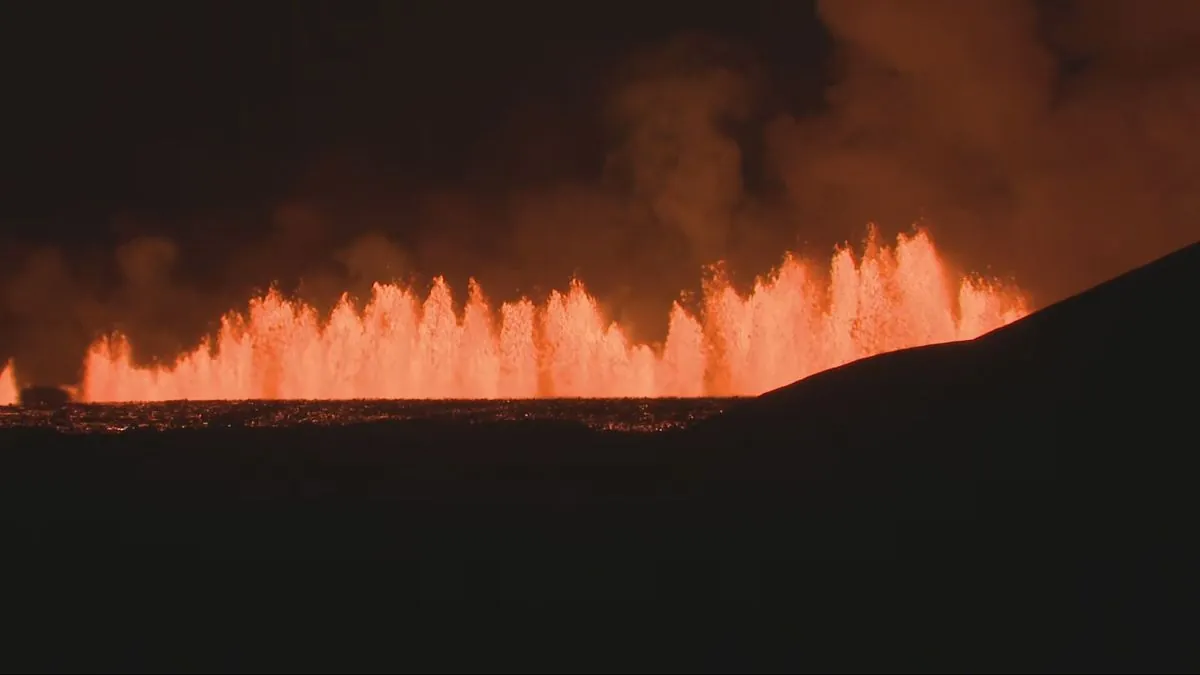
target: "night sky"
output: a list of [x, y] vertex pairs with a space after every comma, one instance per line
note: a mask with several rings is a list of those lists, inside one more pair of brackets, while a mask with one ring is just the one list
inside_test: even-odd
[[837, 242], [861, 239], [866, 223], [876, 221], [889, 236], [923, 220], [953, 264], [1016, 280], [1044, 305], [1200, 238], [1200, 3], [1189, 0], [1041, 2], [1018, 0], [831, 0], [827, 2], [627, 3], [262, 2], [15, 4], [0, 9], [0, 65], [5, 89], [0, 149], [0, 361], [14, 355], [24, 381], [73, 382], [83, 349], [99, 332], [119, 328], [131, 334], [141, 358], [167, 357], [193, 344], [221, 315], [270, 283], [326, 306], [343, 291], [364, 295], [371, 281], [445, 274], [459, 289], [472, 274], [499, 300], [561, 286], [576, 273], [637, 336], [652, 339], [665, 330], [665, 306], [700, 279], [700, 266], [724, 257], [743, 279], [766, 271], [787, 248], [825, 256]]
[[691, 30], [744, 42], [765, 56], [778, 79], [806, 84], [788, 93], [786, 104], [818, 104], [826, 40], [811, 4], [768, 2], [741, 4], [737, 11], [679, 2], [549, 6], [544, 3], [365, 2], [267, 2], [247, 3], [64, 5], [41, 3], [5, 10], [2, 41], [7, 125], [4, 142], [4, 229], [25, 239], [70, 247], [86, 241], [116, 246], [124, 236], [109, 222], [121, 215], [155, 220], [154, 232], [178, 234], [170, 221], [208, 211], [262, 207], [320, 188], [307, 180], [313, 171], [351, 191], [359, 180], [393, 189], [471, 188], [505, 190], [563, 178], [595, 181], [603, 164], [607, 138], [596, 109], [604, 104], [606, 82], [630, 54]]

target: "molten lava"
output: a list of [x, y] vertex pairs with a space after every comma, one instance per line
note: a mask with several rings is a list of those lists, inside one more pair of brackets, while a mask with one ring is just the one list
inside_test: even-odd
[[834, 255], [827, 279], [803, 261], [792, 256], [744, 297], [720, 277], [706, 284], [698, 317], [676, 303], [670, 313], [667, 339], [661, 347], [632, 343], [617, 324], [608, 322], [582, 284], [574, 281], [566, 293], [554, 292], [541, 306], [525, 299], [492, 309], [479, 286], [472, 281], [463, 313], [455, 312], [451, 290], [439, 277], [423, 302], [411, 289], [379, 283], [361, 313], [345, 297], [323, 322], [312, 307], [272, 292], [251, 301], [248, 314], [231, 313], [223, 318], [219, 334], [167, 367], [134, 366], [127, 340], [119, 335], [96, 342], [87, 353], [81, 398], [91, 402], [262, 399], [629, 397], [755, 395], [825, 369], [874, 354], [919, 345], [973, 338], [1027, 314], [1021, 294], [970, 277], [952, 284], [928, 234], [901, 235], [893, 248], [879, 244], [871, 233], [861, 260], [845, 248]]
[[4, 365], [0, 370], [0, 406], [15, 405], [19, 402], [19, 389], [17, 385], [11, 362]]

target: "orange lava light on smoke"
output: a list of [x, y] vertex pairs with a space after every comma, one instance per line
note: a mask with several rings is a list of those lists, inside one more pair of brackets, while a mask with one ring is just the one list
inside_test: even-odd
[[17, 385], [11, 361], [0, 368], [0, 406], [15, 405], [19, 402], [19, 390]]
[[131, 360], [128, 342], [120, 334], [95, 342], [87, 353], [82, 391], [84, 401], [103, 402], [227, 399], [482, 399], [552, 397], [675, 397], [755, 395], [826, 369], [870, 355], [913, 346], [972, 338], [1024, 316], [1028, 312], [1020, 293], [972, 278], [952, 280], [927, 233], [900, 236], [893, 247], [880, 244], [872, 230], [861, 258], [845, 247], [835, 254], [826, 273], [791, 255], [744, 296], [719, 277], [707, 283], [696, 315], [676, 303], [670, 311], [665, 345], [632, 344], [619, 325], [609, 322], [580, 281], [538, 305], [526, 299], [492, 308], [477, 283], [471, 282], [463, 311], [456, 312], [450, 287], [439, 277], [423, 300], [412, 288], [376, 283], [371, 299], [360, 311], [345, 297], [323, 321], [312, 307], [271, 292], [250, 302], [248, 313], [225, 315], [219, 333], [168, 366], [138, 367]]

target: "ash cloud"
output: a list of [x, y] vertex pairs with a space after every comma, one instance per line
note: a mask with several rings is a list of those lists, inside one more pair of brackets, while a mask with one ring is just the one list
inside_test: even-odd
[[[869, 221], [891, 234], [923, 219], [946, 255], [964, 268], [1015, 278], [1043, 306], [1200, 238], [1200, 4], [1190, 0], [1037, 2], [1021, 0], [824, 0], [815, 9], [833, 41], [820, 107], [789, 110], [790, 74], [756, 58], [754, 47], [699, 34], [682, 35], [621, 58], [581, 111], [532, 101], [535, 121], [509, 124], [511, 138], [459, 183], [420, 184], [378, 172], [348, 151], [317, 165], [287, 198], [235, 213], [210, 213], [168, 228], [146, 223], [123, 230], [115, 250], [63, 251], [9, 242], [1, 251], [0, 353], [15, 354], [22, 381], [75, 383], [83, 350], [99, 334], [117, 328], [131, 335], [139, 362], [168, 359], [214, 328], [221, 315], [273, 284], [326, 310], [345, 292], [365, 300], [373, 281], [403, 280], [423, 288], [434, 275], [445, 275], [462, 298], [468, 276], [477, 277], [494, 300], [541, 296], [577, 275], [638, 339], [662, 339], [667, 306], [681, 291], [698, 288], [702, 266], [723, 258], [743, 279], [766, 271], [789, 248], [824, 256], [835, 243], [859, 239]], [[524, 143], [529, 134], [558, 141]]]
[[845, 224], [873, 220], [901, 228], [916, 215], [928, 216], [942, 245], [972, 266], [991, 265], [1018, 278], [1044, 305], [1196, 240], [1200, 232], [1197, 114], [1200, 110], [1200, 46], [1196, 41], [1200, 18], [1194, 2], [1131, 3], [1106, 0], [1050, 4], [1001, 0], [960, 3], [949, 0], [826, 0], [817, 7], [836, 42], [836, 78], [827, 91], [827, 111], [818, 117], [781, 117], [770, 130], [774, 164], [787, 185], [792, 212], [809, 223]]
[[[6, 330], [4, 336], [9, 353], [16, 357], [19, 379], [32, 381], [34, 377], [70, 373], [77, 369], [78, 363], [64, 370], [64, 359], [81, 356], [89, 343], [89, 328], [105, 319], [102, 307], [86, 290], [79, 269], [72, 270], [70, 262], [56, 249], [42, 248], [26, 252], [3, 288], [3, 304]], [[75, 380], [69, 378], [61, 381], [69, 384]]]
[[618, 88], [609, 105], [609, 116], [621, 135], [618, 148], [609, 156], [608, 175], [622, 183], [635, 201], [644, 206], [658, 225], [677, 231], [687, 241], [683, 254], [697, 264], [707, 264], [726, 254], [733, 216], [744, 199], [741, 149], [728, 130], [730, 124], [746, 120], [752, 107], [752, 85], [747, 68], [739, 69], [726, 46], [701, 36], [688, 35], [633, 60], [628, 82]]

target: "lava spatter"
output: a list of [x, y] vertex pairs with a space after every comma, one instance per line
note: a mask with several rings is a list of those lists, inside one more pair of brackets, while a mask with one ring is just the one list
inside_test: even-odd
[[863, 357], [907, 347], [972, 338], [1024, 316], [1028, 311], [1019, 292], [970, 278], [952, 281], [927, 232], [899, 236], [894, 246], [880, 244], [872, 230], [861, 258], [845, 247], [835, 253], [827, 273], [792, 255], [744, 296], [718, 276], [706, 284], [698, 313], [690, 313], [677, 303], [670, 311], [668, 337], [662, 346], [633, 343], [619, 325], [607, 320], [580, 280], [538, 305], [526, 299], [492, 308], [479, 285], [472, 282], [462, 314], [455, 312], [452, 289], [439, 277], [423, 300], [412, 288], [380, 283], [361, 312], [345, 297], [323, 322], [313, 308], [273, 291], [250, 302], [248, 312], [227, 314], [218, 334], [166, 367], [139, 367], [131, 361], [128, 341], [120, 334], [95, 342], [87, 354], [81, 395], [88, 402], [272, 399], [437, 399], [675, 397], [755, 395], [803, 377]]
[[12, 363], [10, 362], [0, 368], [0, 406], [15, 405], [19, 402], [19, 390], [16, 381]]

